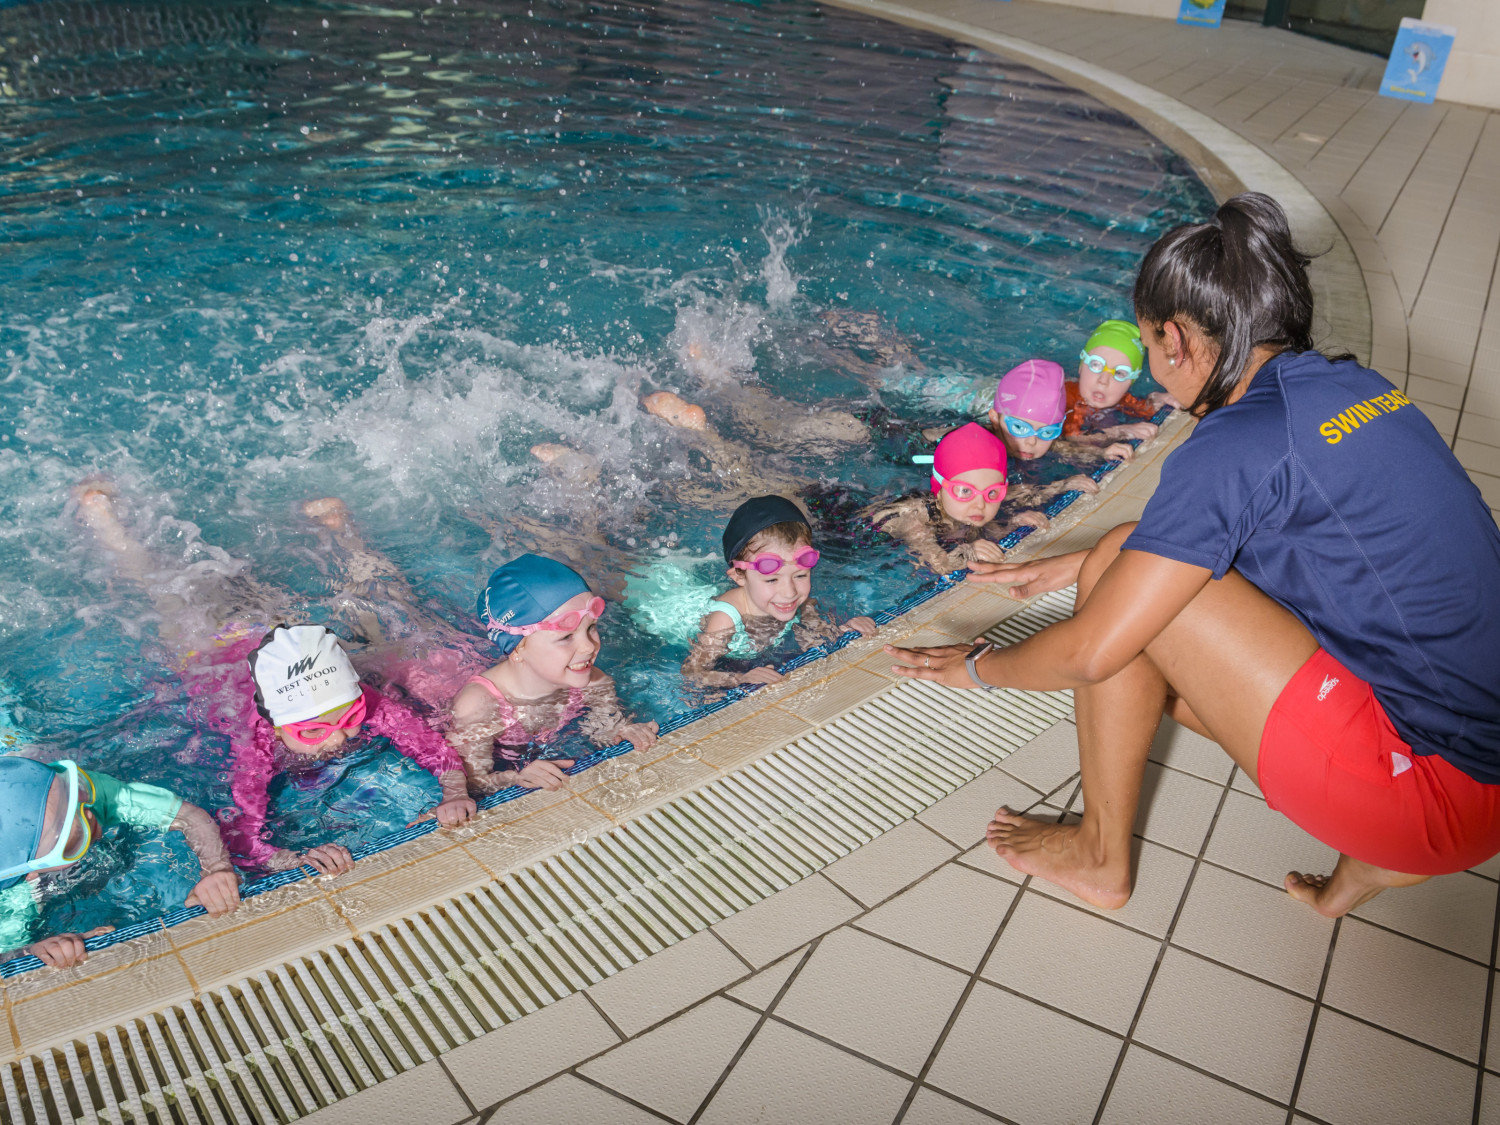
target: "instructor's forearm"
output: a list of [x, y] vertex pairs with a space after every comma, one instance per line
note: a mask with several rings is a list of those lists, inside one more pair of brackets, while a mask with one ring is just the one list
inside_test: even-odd
[[1076, 618], [1052, 626], [1016, 644], [991, 650], [976, 662], [978, 674], [986, 684], [1032, 691], [1069, 690], [1099, 681], [1090, 677], [1095, 674], [1083, 645], [1086, 638], [1076, 626]]

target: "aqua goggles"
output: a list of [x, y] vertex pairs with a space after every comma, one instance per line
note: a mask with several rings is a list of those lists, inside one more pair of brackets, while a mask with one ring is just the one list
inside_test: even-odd
[[1026, 420], [1009, 415], [1003, 415], [1003, 424], [1008, 433], [1017, 438], [1035, 437], [1045, 441], [1054, 441], [1061, 436], [1063, 426], [1061, 422], [1038, 427]]
[[1080, 360], [1087, 369], [1095, 374], [1110, 374], [1117, 382], [1131, 382], [1144, 373], [1142, 369], [1135, 369], [1126, 364], [1111, 366], [1101, 357], [1086, 350], [1080, 352]]
[[[88, 774], [69, 759], [48, 763], [50, 769], [67, 777], [69, 802], [56, 843], [49, 852], [0, 871], [0, 881], [11, 879], [34, 872], [76, 863], [87, 853], [93, 841], [92, 828], [87, 817], [83, 816], [83, 810], [93, 806], [97, 798], [95, 786]], [[73, 843], [74, 831], [81, 824], [83, 841], [71, 855], [68, 846]], [[81, 799], [83, 786], [87, 787], [87, 799]]]

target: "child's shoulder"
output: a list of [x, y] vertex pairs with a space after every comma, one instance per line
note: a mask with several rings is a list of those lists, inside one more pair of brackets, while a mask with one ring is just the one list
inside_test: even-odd
[[505, 698], [503, 691], [488, 674], [476, 674], [466, 681], [455, 695], [451, 708], [455, 719], [461, 722], [466, 719], [491, 714]]

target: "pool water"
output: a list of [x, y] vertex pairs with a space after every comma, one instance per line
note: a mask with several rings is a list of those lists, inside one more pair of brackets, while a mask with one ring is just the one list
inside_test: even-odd
[[[342, 496], [366, 540], [410, 579], [418, 606], [388, 612], [418, 638], [438, 621], [483, 643], [472, 614], [479, 585], [494, 566], [524, 549], [563, 552], [602, 590], [683, 573], [706, 585], [719, 580], [718, 539], [726, 514], [758, 484], [806, 484], [889, 498], [924, 483], [890, 435], [982, 402], [1000, 372], [1032, 354], [1068, 362], [1094, 322], [1127, 313], [1137, 259], [1164, 229], [1209, 213], [1213, 200], [1182, 161], [1125, 117], [1033, 71], [940, 38], [797, 0], [655, 4], [471, 0], [414, 8], [302, 2], [105, 5], [47, 0], [0, 9], [0, 163], [0, 386], [0, 706], [39, 753], [170, 786], [211, 810], [227, 806], [227, 742], [197, 720], [151, 601], [74, 522], [68, 489], [91, 474], [114, 481], [123, 520], [169, 574], [198, 578], [242, 569], [263, 584], [265, 609], [318, 619], [348, 560], [298, 510], [308, 497]], [[369, 839], [404, 823], [436, 796], [433, 780], [379, 745], [338, 767], [321, 790], [288, 786], [271, 827], [282, 844]], [[128, 833], [66, 879], [76, 892], [49, 900], [49, 930], [149, 917], [179, 903], [196, 870], [179, 838]], [[844, 618], [891, 603], [928, 578], [896, 544], [833, 528], [813, 588], [824, 609]], [[676, 672], [685, 648], [642, 627], [642, 613], [618, 606], [606, 614], [602, 663], [643, 718], [695, 703]], [[666, 388], [703, 404], [724, 442], [714, 449], [644, 413], [640, 396]], [[851, 443], [818, 427], [819, 409], [879, 421], [879, 440]], [[565, 443], [593, 459], [582, 475], [542, 466], [528, 451], [537, 443]]]

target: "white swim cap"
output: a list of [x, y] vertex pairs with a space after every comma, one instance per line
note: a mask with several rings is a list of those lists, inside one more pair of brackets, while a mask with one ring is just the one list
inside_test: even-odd
[[275, 626], [247, 658], [255, 686], [255, 702], [259, 713], [275, 726], [312, 719], [335, 707], [354, 702], [362, 695], [359, 677], [336, 637], [323, 627], [314, 625]]

